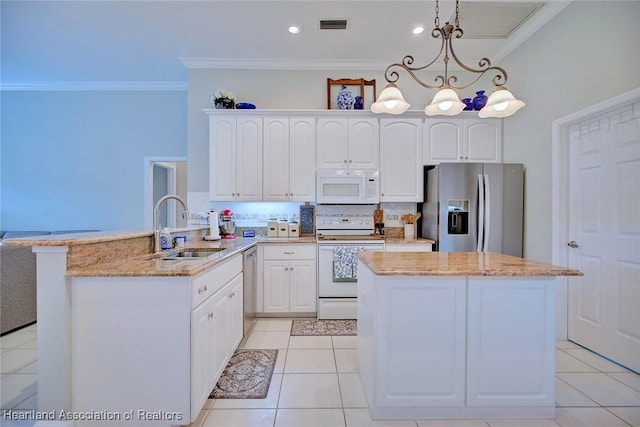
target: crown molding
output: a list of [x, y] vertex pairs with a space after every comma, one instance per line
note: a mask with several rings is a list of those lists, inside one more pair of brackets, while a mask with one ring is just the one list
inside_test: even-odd
[[235, 58], [178, 58], [181, 63], [188, 69], [252, 69], [275, 70], [359, 70], [374, 71], [386, 69], [390, 62], [368, 61], [351, 61], [347, 60], [337, 61], [330, 61], [315, 59], [257, 59]]
[[187, 91], [187, 82], [0, 82], [0, 90], [3, 91], [183, 91]]

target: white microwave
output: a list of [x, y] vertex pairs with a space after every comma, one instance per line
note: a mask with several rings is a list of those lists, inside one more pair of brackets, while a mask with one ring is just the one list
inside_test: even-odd
[[319, 170], [317, 173], [317, 203], [322, 204], [374, 204], [379, 202], [379, 172], [376, 170]]

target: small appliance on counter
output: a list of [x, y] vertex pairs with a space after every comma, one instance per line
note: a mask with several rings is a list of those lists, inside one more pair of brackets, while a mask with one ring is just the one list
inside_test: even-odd
[[218, 212], [212, 210], [209, 214], [209, 224], [210, 228], [209, 235], [204, 235], [204, 240], [211, 241], [221, 240], [219, 225], [219, 219]]
[[233, 220], [233, 213], [228, 209], [224, 209], [226, 210], [221, 211], [220, 215], [219, 228], [222, 235], [222, 239], [236, 239], [234, 234], [236, 230], [236, 226]]

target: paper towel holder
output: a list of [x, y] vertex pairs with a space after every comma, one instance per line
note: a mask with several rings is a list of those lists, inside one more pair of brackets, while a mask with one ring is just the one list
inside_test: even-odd
[[211, 210], [209, 213], [209, 220], [210, 228], [209, 235], [203, 236], [203, 239], [209, 241], [216, 241], [221, 239], [219, 228], [218, 212]]

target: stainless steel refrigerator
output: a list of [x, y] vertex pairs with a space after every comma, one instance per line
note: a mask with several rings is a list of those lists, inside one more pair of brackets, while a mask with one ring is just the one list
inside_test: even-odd
[[421, 209], [422, 215], [422, 236], [436, 241], [435, 249], [439, 251], [478, 251], [502, 253], [521, 257], [523, 242], [524, 168], [522, 164], [470, 163], [449, 163], [436, 166], [430, 169], [425, 166], [425, 198]]

